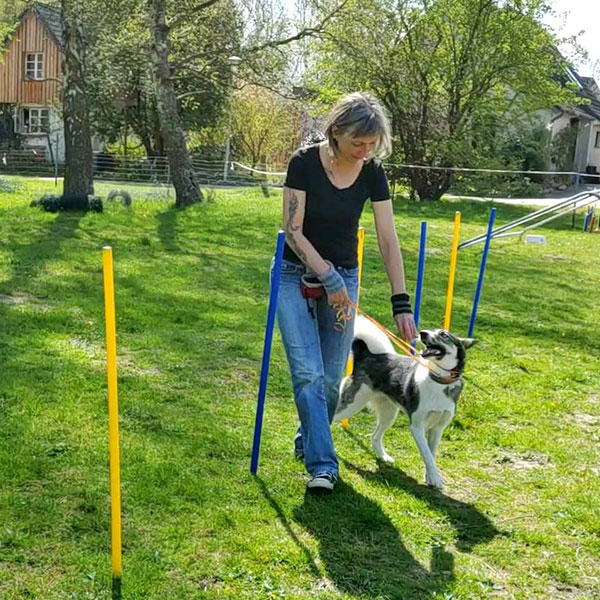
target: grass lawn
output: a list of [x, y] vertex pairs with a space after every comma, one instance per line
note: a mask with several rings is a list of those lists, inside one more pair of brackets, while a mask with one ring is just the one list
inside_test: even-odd
[[[146, 191], [132, 187], [133, 208], [110, 203], [103, 214], [48, 214], [29, 207], [31, 198], [54, 189], [53, 182], [10, 178], [0, 182], [0, 599], [85, 600], [111, 598], [107, 421], [101, 246], [112, 245], [115, 259], [123, 508], [123, 597], [128, 600], [249, 599], [423, 600], [512, 599], [596, 599], [600, 597], [600, 396], [599, 392], [600, 236], [570, 230], [570, 216], [538, 231], [547, 236], [547, 245], [527, 245], [512, 238], [492, 243], [475, 333], [483, 341], [470, 352], [466, 385], [455, 419], [443, 438], [438, 463], [448, 485], [443, 495], [423, 485], [423, 465], [402, 416], [387, 436], [387, 451], [397, 459], [393, 466], [378, 464], [369, 445], [373, 418], [367, 412], [352, 419], [348, 431], [333, 427], [343, 479], [331, 498], [306, 497], [304, 467], [294, 459], [291, 444], [296, 418], [281, 340], [275, 335], [258, 478], [248, 472], [268, 295], [268, 270], [281, 215], [279, 192], [266, 199], [260, 190], [221, 190], [206, 203], [178, 212], [166, 202], [148, 201]], [[420, 220], [427, 220], [429, 228], [421, 327], [439, 327], [443, 318], [454, 210], [463, 212], [462, 240], [485, 231], [490, 205], [482, 202], [443, 202], [426, 206], [399, 200], [394, 206], [410, 289], [414, 288]], [[367, 208], [362, 221], [367, 233], [361, 307], [391, 326], [388, 284], [379, 258], [371, 210]], [[466, 334], [483, 245], [459, 252], [452, 331]], [[524, 207], [498, 205], [497, 225], [527, 213]]]

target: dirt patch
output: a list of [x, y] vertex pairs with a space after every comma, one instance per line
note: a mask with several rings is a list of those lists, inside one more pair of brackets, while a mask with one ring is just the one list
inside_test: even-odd
[[71, 347], [83, 351], [90, 359], [98, 356], [101, 349], [99, 346], [95, 345], [87, 340], [78, 336], [75, 336], [69, 340], [68, 343]]
[[202, 578], [197, 581], [199, 589], [205, 592], [223, 587], [223, 582], [219, 578], [215, 577], [209, 577], [205, 578]]
[[313, 593], [316, 592], [322, 593], [329, 592], [334, 593], [337, 589], [335, 585], [332, 580], [327, 578], [323, 577], [316, 581], [313, 585]]
[[144, 368], [140, 366], [133, 360], [128, 357], [125, 357], [117, 354], [117, 368], [119, 373], [124, 375], [141, 376], [153, 376], [160, 375], [161, 371], [154, 367]]
[[600, 416], [590, 415], [590, 414], [578, 411], [576, 411], [572, 414], [567, 416], [566, 420], [570, 423], [585, 431], [597, 431], [600, 424]]
[[427, 249], [426, 250], [426, 255], [429, 256], [437, 255], [441, 255], [446, 253], [446, 251], [439, 248], [429, 248]]
[[551, 586], [548, 590], [548, 598], [554, 600], [570, 600], [587, 599], [592, 597], [589, 593], [573, 586], [559, 584], [555, 586]]
[[25, 294], [21, 294], [11, 295], [0, 294], [0, 303], [14, 306], [19, 305], [26, 304], [32, 302], [36, 300], [33, 296]]
[[128, 357], [117, 355], [117, 369], [124, 374], [130, 375], [151, 376], [161, 375], [161, 372], [158, 368], [154, 367], [143, 368], [136, 364], [134, 360]]
[[519, 426], [513, 422], [511, 422], [504, 418], [499, 418], [497, 421], [498, 428], [505, 432], [513, 432], [519, 430]]
[[13, 295], [0, 294], [0, 304], [7, 305], [13, 307], [25, 306], [31, 309], [42, 311], [50, 310], [52, 307], [34, 296], [22, 293], [12, 294]]
[[529, 452], [522, 454], [513, 453], [504, 451], [495, 460], [496, 463], [510, 466], [514, 469], [519, 470], [527, 470], [544, 468], [548, 468], [552, 466], [552, 464], [549, 457], [540, 453]]
[[255, 375], [239, 369], [233, 369], [230, 374], [230, 375], [233, 380], [246, 382], [252, 380], [255, 376]]

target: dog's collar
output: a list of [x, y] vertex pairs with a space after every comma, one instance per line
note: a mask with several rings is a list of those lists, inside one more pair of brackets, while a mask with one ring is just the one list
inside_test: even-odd
[[432, 371], [429, 372], [429, 376], [436, 382], [442, 384], [450, 384], [455, 382], [459, 380], [461, 376], [461, 372], [455, 369], [446, 371], [444, 368], [444, 370], [450, 375], [446, 376], [442, 376], [437, 374]]

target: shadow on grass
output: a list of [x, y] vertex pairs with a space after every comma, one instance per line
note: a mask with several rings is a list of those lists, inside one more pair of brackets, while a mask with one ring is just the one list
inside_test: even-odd
[[[328, 576], [339, 590], [358, 596], [383, 597], [395, 600], [424, 600], [452, 591], [454, 579], [454, 556], [441, 544], [432, 544], [429, 568], [424, 567], [405, 546], [395, 525], [378, 504], [341, 481], [332, 496], [318, 497], [307, 493], [301, 506], [295, 509], [294, 518], [319, 540], [321, 558]], [[471, 552], [476, 545], [489, 542], [501, 533], [487, 517], [471, 504], [456, 500], [419, 483], [398, 468], [380, 464], [378, 471], [372, 472], [358, 467], [343, 459], [344, 466], [368, 480], [401, 490], [428, 504], [430, 508], [444, 515], [457, 533], [456, 547], [463, 552]], [[279, 507], [273, 501], [265, 487], [261, 483], [265, 495], [276, 511], [292, 538], [304, 550], [314, 568], [314, 562], [308, 550], [297, 538]]]
[[[19, 245], [10, 244], [11, 255], [10, 259], [13, 269], [12, 276], [8, 279], [0, 282], [0, 294], [6, 294], [6, 301], [0, 301], [0, 322], [3, 326], [0, 341], [0, 364], [7, 365], [13, 360], [19, 361], [22, 357], [19, 349], [13, 346], [13, 341], [35, 326], [30, 315], [25, 316], [13, 307], [13, 302], [22, 294], [31, 294], [32, 298], [48, 297], [49, 292], [45, 291], [41, 295], [37, 290], [37, 276], [43, 272], [46, 261], [55, 259], [63, 243], [73, 238], [83, 216], [84, 212], [60, 212], [53, 220], [47, 223], [43, 229], [31, 243]], [[56, 329], [57, 324], [41, 310], [36, 316], [36, 321], [46, 323], [49, 330]], [[28, 365], [28, 372], [45, 369], [48, 377], [53, 376], [52, 372], [48, 372], [46, 365]]]
[[431, 556], [429, 569], [423, 567], [406, 548], [398, 531], [390, 519], [376, 502], [359, 493], [346, 483], [342, 481], [337, 484], [335, 493], [327, 497], [313, 496], [307, 492], [302, 505], [295, 509], [294, 518], [320, 541], [320, 557], [325, 566], [326, 574], [340, 591], [362, 597], [383, 597], [395, 600], [424, 600], [438, 594], [451, 590], [454, 579], [454, 556], [439, 544], [431, 547]]
[[270, 493], [263, 480], [257, 476], [256, 479], [263, 495], [276, 513], [280, 522], [292, 540], [304, 554], [311, 571], [314, 576], [319, 576], [320, 572], [308, 547], [301, 541], [293, 530], [284, 512]]
[[374, 472], [360, 468], [347, 461], [343, 461], [346, 468], [354, 471], [367, 480], [381, 483], [401, 490], [428, 504], [431, 508], [444, 514], [447, 518], [456, 532], [457, 538], [456, 544], [458, 549], [463, 552], [470, 552], [477, 544], [489, 542], [502, 532], [496, 528], [489, 518], [472, 505], [452, 498], [417, 481], [398, 468], [384, 463], [379, 463], [378, 471]]
[[48, 224], [32, 243], [20, 246], [11, 245], [10, 249], [12, 254], [11, 259], [14, 269], [12, 278], [0, 285], [0, 289], [4, 289], [9, 293], [17, 291], [19, 287], [25, 283], [29, 284], [34, 277], [43, 269], [45, 260], [54, 259], [61, 245], [73, 237], [84, 214], [83, 212], [60, 212], [55, 219]]
[[181, 209], [178, 209], [173, 206], [168, 209], [157, 214], [156, 217], [159, 222], [157, 233], [160, 240], [166, 251], [180, 253], [183, 252], [176, 240], [176, 231], [178, 215], [181, 213]]
[[[13, 267], [13, 272], [10, 278], [0, 283], [0, 293], [7, 295], [6, 302], [0, 302], [0, 322], [4, 325], [0, 348], [0, 358], [7, 362], [9, 358], [7, 349], [11, 348], [10, 341], [31, 326], [29, 317], [23, 317], [22, 314], [12, 308], [11, 297], [16, 297], [20, 294], [30, 293], [34, 296], [37, 276], [43, 271], [46, 261], [55, 259], [63, 243], [73, 238], [83, 216], [84, 212], [59, 212], [55, 219], [46, 224], [42, 232], [29, 244], [17, 245], [11, 244], [9, 248], [11, 252], [10, 261]], [[7, 350], [2, 350], [3, 345]], [[0, 245], [4, 245], [0, 239]]]
[[[421, 484], [400, 469], [387, 463], [378, 460], [378, 471], [374, 472], [357, 467], [345, 459], [341, 459], [345, 467], [355, 472], [367, 480], [382, 483], [388, 486], [394, 487], [412, 495], [416, 498], [429, 504], [434, 510], [438, 510], [446, 515], [457, 533], [457, 548], [463, 552], [469, 552], [477, 544], [491, 541], [495, 536], [501, 533], [486, 516], [472, 505], [452, 498], [426, 485]], [[346, 429], [345, 433], [364, 451], [370, 453], [371, 451], [358, 436]]]

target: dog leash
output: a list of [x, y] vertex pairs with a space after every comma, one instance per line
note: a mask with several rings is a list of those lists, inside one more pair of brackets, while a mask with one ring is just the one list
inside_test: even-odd
[[[452, 383], [458, 380], [460, 375], [453, 377], [446, 377], [440, 376], [436, 370], [430, 367], [428, 363], [424, 361], [413, 353], [414, 349], [408, 342], [404, 341], [357, 306], [355, 303], [348, 299], [349, 306], [366, 318], [388, 336], [389, 339], [394, 343], [407, 355], [435, 375], [440, 383]], [[454, 372], [438, 367], [443, 370], [451, 374]]]

